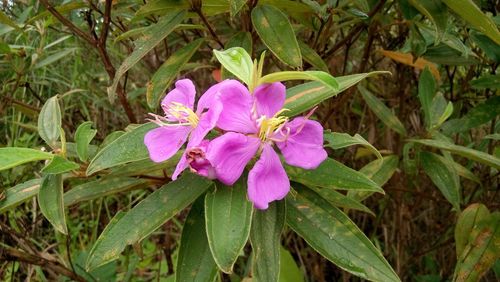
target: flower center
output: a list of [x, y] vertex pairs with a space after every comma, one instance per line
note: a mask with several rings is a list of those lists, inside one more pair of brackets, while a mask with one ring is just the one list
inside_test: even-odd
[[177, 119], [178, 121], [187, 125], [191, 125], [192, 127], [196, 127], [199, 121], [199, 117], [193, 111], [193, 110], [180, 103], [176, 102], [171, 102], [165, 109], [165, 113], [167, 117], [171, 117]]
[[259, 137], [263, 142], [270, 138], [272, 133], [273, 133], [278, 130], [288, 121], [288, 117], [283, 116], [279, 116], [279, 115], [284, 112], [289, 110], [287, 109], [283, 109], [278, 112], [272, 117], [270, 118], [265, 117], [267, 116], [262, 116], [257, 120], [260, 126], [259, 133]]

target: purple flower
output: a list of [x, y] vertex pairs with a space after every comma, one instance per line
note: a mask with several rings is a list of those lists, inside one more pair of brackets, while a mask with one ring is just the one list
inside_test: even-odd
[[175, 180], [182, 171], [189, 167], [192, 172], [211, 179], [215, 179], [216, 177], [215, 169], [210, 162], [206, 157], [206, 150], [209, 144], [209, 140], [204, 140], [197, 146], [188, 147], [181, 158], [173, 174], [172, 179]]
[[[314, 169], [328, 156], [323, 147], [323, 128], [318, 122], [310, 120], [306, 117], [298, 117], [289, 122], [287, 117], [280, 116], [283, 110], [286, 94], [285, 86], [280, 83], [265, 84], [256, 88], [252, 96], [241, 83], [234, 80], [226, 80], [224, 93], [218, 92], [223, 109], [216, 124], [219, 128], [229, 132], [209, 142], [206, 153], [206, 157], [215, 170], [215, 175], [219, 180], [227, 185], [233, 185], [241, 175], [246, 165], [255, 155], [260, 153], [260, 157], [248, 174], [248, 196], [257, 209], [266, 209], [271, 201], [284, 199], [290, 188], [290, 182], [277, 153], [273, 148], [273, 143], [279, 148], [285, 160], [288, 164], [307, 169]], [[209, 91], [204, 95], [213, 95], [218, 91]]]
[[[204, 95], [199, 100], [196, 111], [194, 113], [194, 101], [196, 93], [195, 87], [191, 80], [187, 79], [183, 79], [176, 82], [173, 90], [168, 93], [161, 103], [162, 109], [166, 115], [162, 116], [151, 114], [154, 118], [153, 122], [160, 126], [152, 130], [147, 133], [144, 138], [144, 142], [149, 152], [150, 158], [155, 162], [162, 162], [172, 157], [189, 138], [187, 148], [191, 150], [192, 158], [198, 160], [195, 156], [197, 151], [194, 148], [200, 145], [208, 132], [214, 128], [222, 110], [222, 105], [218, 98], [218, 94]], [[185, 161], [188, 150], [187, 149], [180, 161]]]

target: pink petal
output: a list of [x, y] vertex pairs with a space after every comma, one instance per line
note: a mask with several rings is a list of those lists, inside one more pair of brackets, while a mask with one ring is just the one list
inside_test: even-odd
[[181, 157], [172, 176], [172, 180], [176, 180], [178, 177], [189, 165], [186, 155], [186, 150]]
[[239, 82], [235, 80], [225, 80], [214, 90], [219, 92], [221, 103], [222, 101], [223, 110], [220, 115], [217, 124], [218, 127], [226, 131], [233, 131], [248, 134], [257, 132], [257, 126], [252, 117], [251, 111], [253, 104], [253, 98], [249, 93], [247, 88]]
[[165, 112], [166, 108], [173, 102], [177, 102], [193, 110], [196, 91], [195, 87], [192, 81], [188, 79], [178, 80], [175, 84], [175, 88], [168, 93], [162, 101], [161, 105]]
[[282, 109], [285, 102], [286, 96], [286, 89], [284, 85], [279, 82], [275, 82], [275, 83], [259, 85], [255, 90], [254, 93], [256, 101], [256, 106], [257, 114], [260, 116], [264, 115], [269, 118], [274, 116], [278, 111]]
[[246, 165], [253, 157], [256, 153], [260, 145], [260, 139], [246, 136], [242, 134], [231, 132], [229, 132], [211, 141], [207, 150], [207, 158], [214, 167], [218, 179], [226, 185], [231, 185], [235, 183], [241, 175]]
[[190, 166], [191, 171], [210, 179], [215, 179], [216, 177], [215, 170], [211, 164], [206, 158], [206, 151], [210, 140], [204, 140], [197, 146], [191, 147], [187, 147], [178, 164], [172, 176], [172, 180], [176, 180], [180, 173]]
[[223, 109], [220, 100], [216, 98], [212, 102], [208, 111], [204, 112], [199, 115], [199, 121], [196, 127], [192, 132], [189, 140], [188, 147], [194, 146], [200, 143], [211, 130], [215, 127], [218, 120]]
[[286, 196], [290, 189], [290, 183], [287, 175], [282, 165], [279, 157], [270, 144], [266, 144], [263, 149], [260, 159], [255, 163], [254, 167], [250, 170], [248, 178], [248, 197], [254, 204], [257, 209], [267, 209], [270, 202], [283, 199]]
[[180, 148], [186, 141], [188, 135], [192, 128], [188, 126], [162, 126], [164, 127], [159, 127], [147, 132], [144, 138], [144, 142], [149, 152], [150, 158], [155, 162], [161, 162], [166, 160], [173, 156]]
[[276, 142], [276, 144], [283, 154], [285, 160], [288, 164], [306, 169], [314, 169], [320, 165], [327, 157], [327, 154], [323, 147], [323, 127], [316, 121], [306, 119], [302, 117], [297, 117], [286, 125], [283, 131], [290, 130], [290, 132], [287, 138], [282, 134], [277, 134], [276, 139], [282, 139], [286, 138], [286, 140], [282, 142]]

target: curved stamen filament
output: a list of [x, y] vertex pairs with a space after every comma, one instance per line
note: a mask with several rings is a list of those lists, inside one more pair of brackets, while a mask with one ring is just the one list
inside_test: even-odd
[[284, 112], [289, 110], [287, 109], [283, 109], [278, 112], [271, 118], [267, 118], [266, 116], [262, 116], [262, 117], [258, 119], [258, 121], [260, 125], [259, 134], [259, 138], [263, 141], [265, 141], [269, 139], [271, 140], [271, 134], [282, 129], [282, 128], [288, 120], [288, 117], [283, 116], [279, 116], [279, 115]]
[[182, 123], [186, 123], [191, 126], [196, 127], [199, 121], [199, 117], [193, 111], [193, 110], [180, 103], [176, 102], [171, 102], [168, 106], [164, 108], [165, 112], [166, 115], [172, 117], [176, 119], [180, 122]]

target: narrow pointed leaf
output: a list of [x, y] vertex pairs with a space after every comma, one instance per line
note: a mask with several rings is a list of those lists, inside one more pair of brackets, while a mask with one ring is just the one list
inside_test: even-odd
[[302, 55], [305, 61], [307, 62], [317, 69], [328, 73], [329, 71], [328, 67], [321, 57], [317, 54], [315, 50], [310, 47], [305, 43], [301, 41], [298, 41], [299, 46], [301, 50]]
[[0, 213], [1, 213], [9, 209], [13, 208], [19, 204], [37, 195], [40, 187], [41, 179], [33, 179], [12, 187], [5, 190], [5, 198], [0, 201]]
[[147, 159], [149, 158], [148, 152], [146, 147], [144, 144], [144, 137], [146, 133], [158, 125], [151, 123], [140, 125], [140, 126], [120, 136], [111, 142], [97, 153], [90, 163], [87, 169], [87, 175], [90, 175], [101, 170], [129, 162]]
[[42, 108], [38, 117], [38, 131], [40, 136], [49, 146], [54, 147], [60, 135], [61, 125], [61, 112], [57, 96], [53, 96], [47, 100]]
[[114, 101], [116, 89], [121, 78], [125, 73], [137, 63], [150, 51], [172, 32], [178, 24], [182, 22], [186, 13], [184, 10], [172, 10], [171, 12], [165, 15], [156, 23], [144, 31], [144, 36], [137, 42], [134, 50], [130, 56], [125, 59], [118, 69], [115, 76], [112, 84], [108, 89], [109, 100]]
[[339, 77], [335, 78], [339, 85], [339, 90], [335, 91], [320, 82], [310, 82], [287, 89], [286, 99], [284, 108], [290, 109], [283, 114], [289, 116], [294, 116], [310, 109], [322, 102], [344, 91], [368, 77], [377, 74], [387, 74], [390, 72], [380, 71], [375, 71], [377, 72], [364, 73]]
[[329, 132], [325, 132], [324, 136], [324, 140], [328, 142], [326, 146], [336, 150], [347, 147], [355, 145], [362, 145], [370, 151], [378, 157], [376, 158], [382, 159], [382, 156], [378, 150], [359, 134], [355, 134], [354, 136], [350, 136], [349, 134], [345, 133]]
[[362, 278], [373, 281], [383, 281], [387, 282], [400, 280], [392, 268], [379, 251], [364, 234], [345, 214], [335, 207], [331, 205], [314, 192], [308, 189], [299, 189], [296, 195], [289, 194], [287, 197], [287, 224], [313, 248], [323, 256], [344, 270]]
[[282, 72], [275, 72], [264, 76], [260, 79], [258, 84], [278, 82], [292, 80], [309, 80], [318, 81], [322, 83], [334, 91], [339, 91], [339, 84], [335, 78], [328, 73], [321, 71], [284, 71]]
[[267, 5], [259, 5], [252, 10], [251, 16], [253, 25], [255, 29], [262, 41], [276, 57], [286, 64], [287, 64], [293, 67], [298, 67], [302, 66], [302, 57], [298, 43], [293, 29], [286, 15], [276, 7]]
[[59, 174], [71, 171], [79, 168], [80, 166], [77, 164], [64, 158], [57, 155], [55, 155], [52, 159], [41, 171], [42, 172], [48, 174]]
[[67, 229], [64, 209], [63, 200], [63, 182], [62, 175], [58, 174], [54, 175], [49, 173], [48, 175], [44, 176], [41, 184], [39, 190], [38, 197], [38, 201], [41, 211], [44, 216], [52, 225], [56, 230], [64, 234], [67, 234]]
[[209, 246], [207, 236], [205, 229], [204, 198], [202, 195], [193, 205], [185, 221], [182, 232], [176, 271], [176, 281], [191, 281], [196, 282], [214, 281], [214, 279], [217, 274], [217, 266], [212, 256]]
[[219, 268], [226, 273], [231, 273], [233, 270], [233, 266], [246, 243], [249, 237], [253, 208], [252, 203], [247, 200], [246, 195], [246, 181], [242, 178], [231, 187], [217, 183], [213, 192], [208, 192], [205, 198], [205, 207], [206, 229], [211, 252]]
[[348, 167], [335, 160], [328, 158], [317, 168], [313, 170], [305, 170], [297, 167], [285, 166], [288, 175], [292, 180], [303, 184], [307, 186], [313, 186], [346, 190], [368, 191], [384, 193], [384, 191], [378, 185], [363, 174]]
[[363, 98], [369, 107], [372, 111], [386, 126], [395, 131], [401, 135], [405, 136], [407, 133], [405, 128], [401, 121], [397, 117], [386, 105], [371, 93], [365, 88], [359, 85], [358, 84], [358, 88]]
[[127, 245], [131, 245], [140, 241], [148, 236], [172, 217], [182, 210], [191, 203], [198, 197], [211, 185], [211, 181], [205, 179], [192, 174], [185, 174], [180, 178], [163, 186], [145, 198], [130, 210], [126, 212], [124, 216], [114, 224], [104, 230], [95, 243], [91, 250], [86, 264], [88, 270], [98, 267], [118, 258]]
[[424, 15], [430, 20], [431, 20], [435, 27], [435, 31], [436, 36], [435, 40], [435, 44], [439, 43], [442, 39], [445, 33], [447, 28], [448, 18], [448, 11], [441, 1], [427, 0], [409, 0], [412, 6], [414, 6], [418, 11]]
[[188, 62], [204, 41], [205, 39], [201, 38], [190, 43], [178, 50], [169, 57], [155, 73], [148, 84], [147, 91], [147, 102], [149, 107], [153, 109], [157, 108], [160, 100], [177, 76], [184, 65]]
[[79, 159], [83, 162], [87, 161], [88, 157], [88, 153], [89, 145], [91, 141], [95, 136], [97, 132], [97, 130], [91, 128], [92, 126], [92, 121], [88, 121], [81, 124], [80, 125], [77, 129], [75, 133], [75, 136], [76, 148]]
[[28, 148], [12, 147], [5, 147], [0, 149], [0, 171], [24, 164], [29, 162], [49, 159], [53, 159], [54, 155], [49, 153], [38, 150]]
[[275, 201], [270, 204], [268, 210], [256, 210], [253, 217], [250, 238], [253, 253], [252, 264], [252, 272], [254, 281], [258, 282], [261, 281], [265, 282], [270, 281], [278, 281], [280, 268], [280, 261], [281, 235], [285, 222], [285, 201]]
[[482, 204], [477, 203], [469, 206], [461, 212], [458, 218], [457, 223], [455, 229], [455, 234], [456, 252], [458, 260], [462, 256], [463, 252], [470, 241], [471, 234], [474, 228], [477, 229], [479, 222], [487, 219], [490, 215], [490, 213], [486, 206]]
[[429, 146], [448, 151], [455, 154], [483, 163], [497, 169], [500, 169], [500, 159], [496, 157], [480, 151], [442, 141], [430, 139], [410, 139], [409, 141]]

